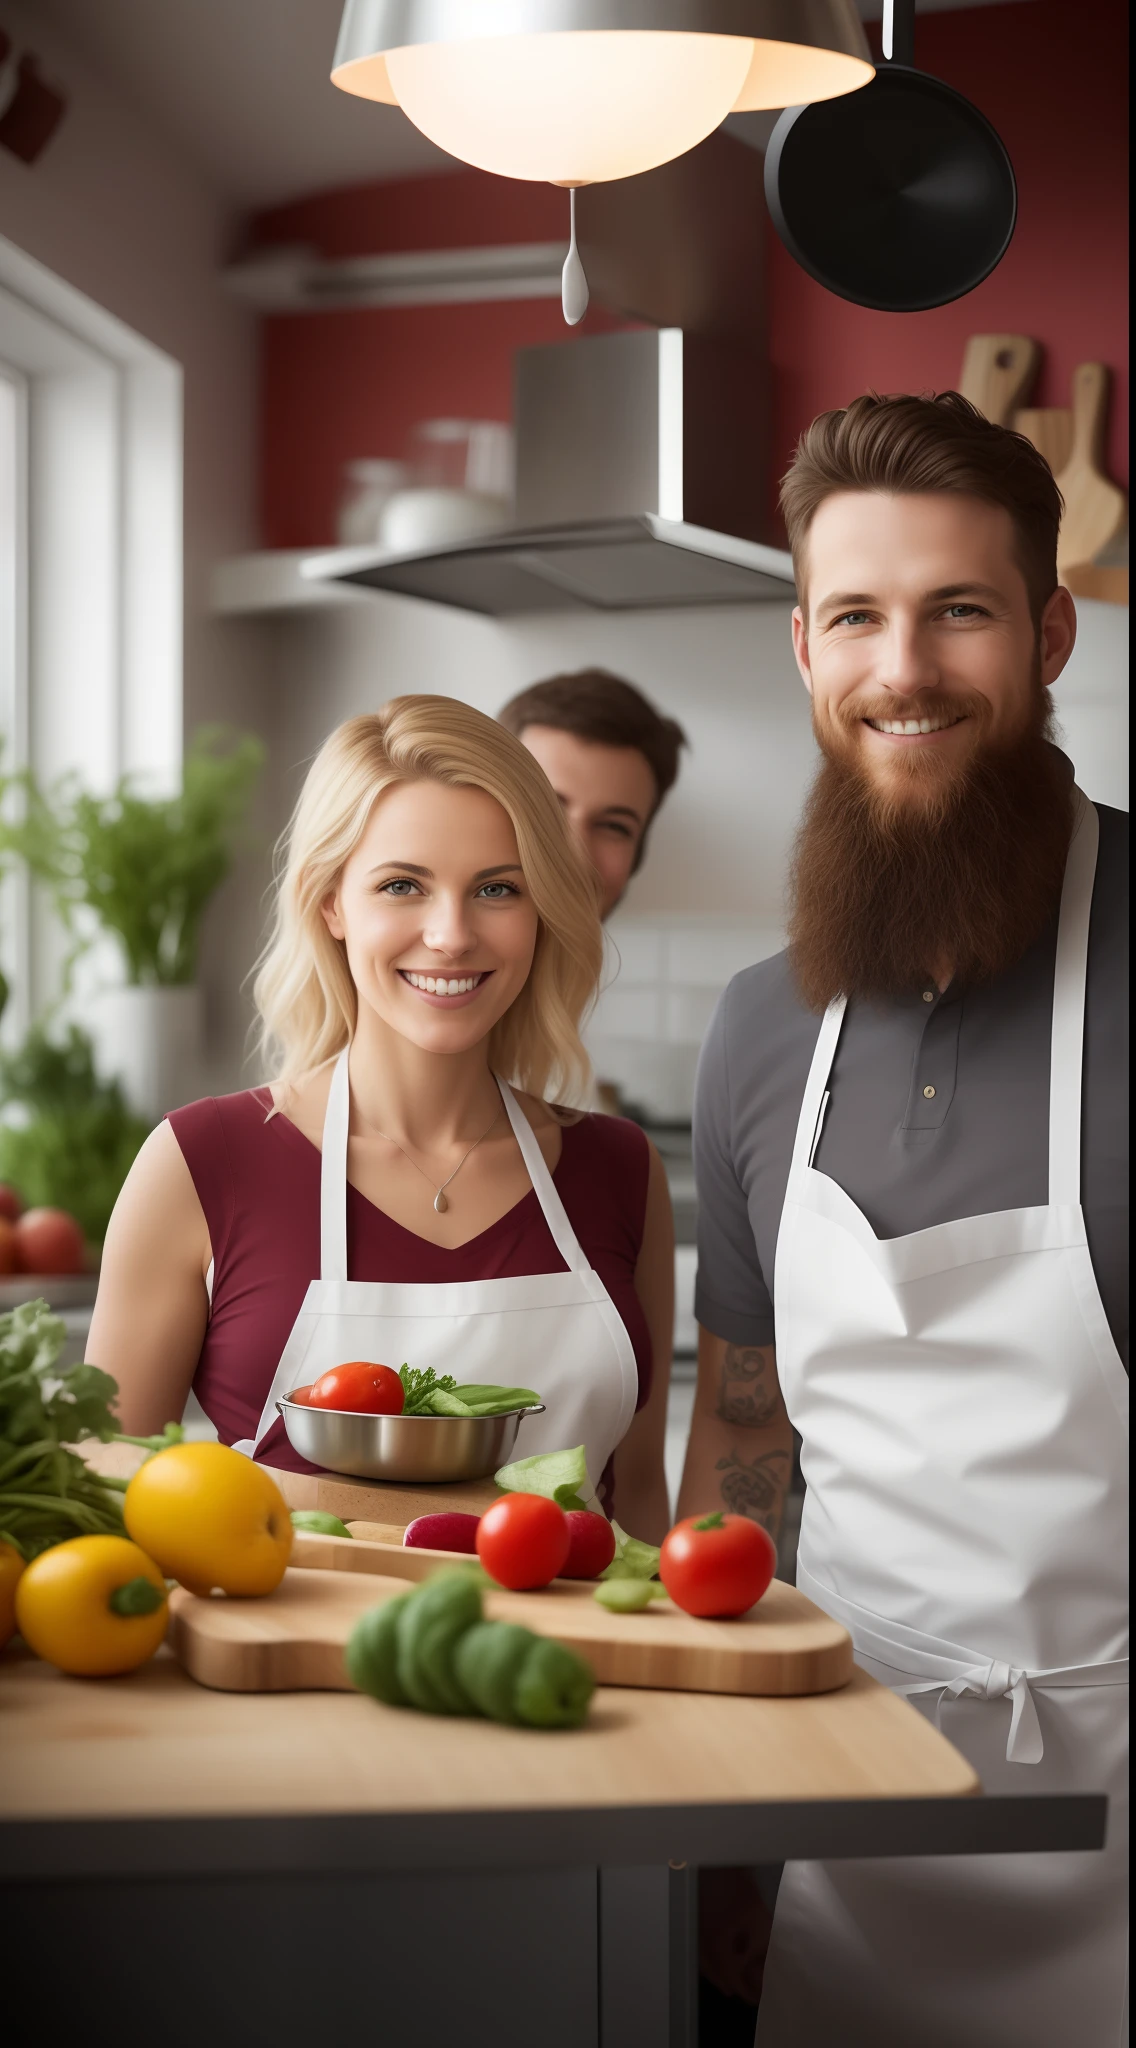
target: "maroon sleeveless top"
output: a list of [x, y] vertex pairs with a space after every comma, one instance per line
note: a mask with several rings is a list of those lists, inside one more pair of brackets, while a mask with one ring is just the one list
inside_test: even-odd
[[[272, 1097], [265, 1088], [192, 1103], [168, 1115], [208, 1225], [214, 1264], [212, 1312], [192, 1386], [223, 1443], [254, 1437], [276, 1369], [309, 1284], [320, 1272], [320, 1152], [284, 1114], [267, 1119]], [[602, 1280], [630, 1336], [639, 1370], [638, 1408], [647, 1400], [651, 1381], [651, 1346], [645, 1315], [633, 1285], [643, 1235], [649, 1170], [648, 1141], [638, 1125], [623, 1119], [590, 1113], [565, 1127], [554, 1182], [583, 1251]], [[566, 1270], [532, 1189], [497, 1222], [456, 1250], [436, 1246], [390, 1218], [349, 1183], [347, 1191], [348, 1272], [351, 1280], [426, 1284], [504, 1278]], [[260, 1457], [279, 1468], [314, 1470], [291, 1448], [278, 1419], [261, 1445]]]

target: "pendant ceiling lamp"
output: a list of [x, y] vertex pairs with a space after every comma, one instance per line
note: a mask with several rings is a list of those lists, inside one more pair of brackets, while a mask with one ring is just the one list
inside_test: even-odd
[[572, 186], [628, 177], [667, 162], [698, 144], [733, 111], [801, 106], [849, 93], [870, 82], [874, 70], [854, 0], [346, 0], [331, 79], [339, 88], [363, 97], [400, 106], [415, 126], [451, 155], [496, 175]]

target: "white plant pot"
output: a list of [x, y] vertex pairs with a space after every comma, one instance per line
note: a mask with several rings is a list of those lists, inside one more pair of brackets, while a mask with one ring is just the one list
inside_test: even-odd
[[118, 987], [93, 994], [84, 1019], [95, 1045], [97, 1068], [102, 1075], [119, 1080], [132, 1110], [156, 1124], [166, 1112], [196, 1098], [201, 1092], [203, 1034], [201, 988], [191, 985], [164, 987]]

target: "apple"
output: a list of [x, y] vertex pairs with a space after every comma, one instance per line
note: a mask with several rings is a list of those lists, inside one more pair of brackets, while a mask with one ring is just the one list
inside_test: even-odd
[[20, 1270], [31, 1274], [61, 1276], [82, 1274], [86, 1269], [86, 1249], [82, 1229], [74, 1217], [62, 1210], [44, 1207], [24, 1212], [14, 1227]]
[[17, 1190], [9, 1184], [0, 1182], [0, 1219], [4, 1219], [14, 1224], [23, 1212], [23, 1202]]

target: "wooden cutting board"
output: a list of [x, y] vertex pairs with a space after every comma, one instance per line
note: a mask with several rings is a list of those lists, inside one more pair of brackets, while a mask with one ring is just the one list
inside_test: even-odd
[[1038, 343], [1027, 336], [1012, 334], [970, 336], [965, 348], [958, 389], [992, 424], [1007, 425], [1028, 396], [1036, 374], [1040, 353]]
[[450, 1484], [396, 1484], [373, 1481], [329, 1472], [299, 1473], [266, 1466], [278, 1485], [289, 1509], [316, 1509], [336, 1515], [346, 1523], [361, 1521], [402, 1529], [421, 1515], [453, 1511], [481, 1515], [501, 1494], [492, 1477]]
[[1069, 460], [1056, 479], [1066, 504], [1058, 541], [1058, 574], [1063, 575], [1066, 568], [1092, 563], [1123, 529], [1127, 513], [1126, 494], [1103, 474], [1103, 448], [1110, 373], [1102, 363], [1085, 363], [1075, 369], [1072, 388], [1073, 444]]
[[1071, 455], [1073, 443], [1073, 414], [1070, 408], [1040, 408], [1020, 410], [1014, 414], [1012, 423], [1014, 430], [1029, 440], [1046, 461], [1055, 477], [1065, 468]]
[[[729, 1622], [699, 1621], [660, 1601], [638, 1615], [612, 1615], [595, 1603], [592, 1586], [561, 1582], [539, 1593], [521, 1594], [485, 1589], [485, 1617], [521, 1623], [580, 1652], [604, 1685], [746, 1695], [797, 1695], [832, 1691], [848, 1683], [854, 1669], [850, 1637], [794, 1588], [776, 1580], [751, 1615]], [[179, 1588], [171, 1594], [170, 1646], [188, 1673], [202, 1685], [225, 1691], [352, 1690], [343, 1665], [343, 1648], [360, 1613], [406, 1590], [406, 1578], [355, 1570], [289, 1569], [278, 1591], [264, 1599], [199, 1598]], [[419, 1553], [432, 1569], [438, 1565], [437, 1554]]]

